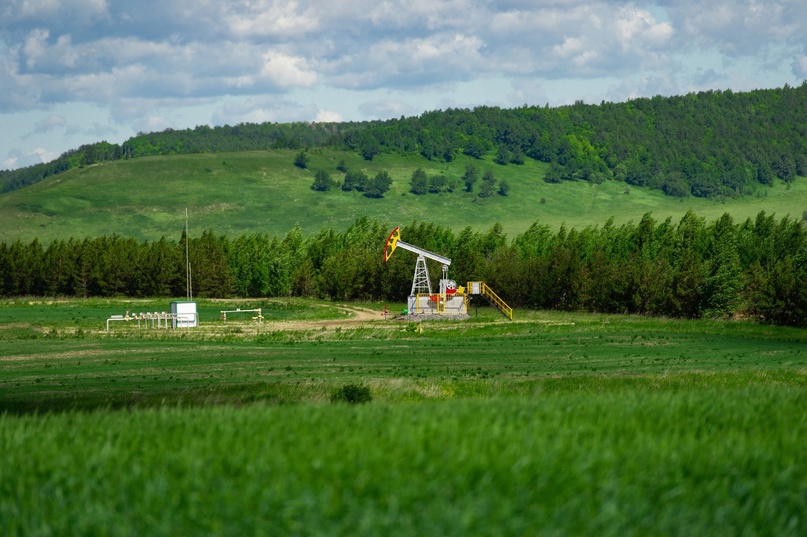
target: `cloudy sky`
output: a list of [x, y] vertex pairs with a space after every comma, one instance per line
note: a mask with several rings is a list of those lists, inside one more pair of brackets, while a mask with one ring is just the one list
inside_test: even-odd
[[807, 78], [807, 3], [802, 0], [658, 0], [651, 2], [626, 2], [619, 0], [302, 0], [298, 1], [266, 0], [0, 0], [0, 169], [10, 169], [52, 159], [68, 149], [103, 140], [119, 144], [139, 132], [247, 122], [342, 121], [410, 116], [447, 107], [559, 105], [581, 100], [590, 103], [717, 89], [747, 90], [799, 84]]

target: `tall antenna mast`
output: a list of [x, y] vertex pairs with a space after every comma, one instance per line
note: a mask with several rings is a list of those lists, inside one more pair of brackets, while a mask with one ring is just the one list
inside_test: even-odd
[[186, 297], [188, 301], [192, 300], [191, 266], [189, 259], [189, 243], [188, 220], [188, 209], [186, 206], [185, 211], [185, 222], [186, 226], [185, 233], [185, 243], [186, 265]]

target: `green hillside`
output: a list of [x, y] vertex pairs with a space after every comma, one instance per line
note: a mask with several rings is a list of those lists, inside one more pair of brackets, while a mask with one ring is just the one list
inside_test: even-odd
[[69, 170], [131, 158], [211, 153], [220, 154], [247, 151], [322, 149], [350, 151], [370, 161], [381, 155], [419, 156], [435, 164], [454, 161], [462, 156], [478, 159], [488, 155], [501, 165], [521, 165], [529, 158], [549, 165], [545, 181], [553, 183], [584, 181], [595, 184], [614, 179], [631, 185], [660, 190], [673, 197], [715, 198], [753, 196], [760, 186], [772, 186], [777, 179], [790, 183], [798, 176], [807, 175], [807, 81], [798, 86], [740, 93], [716, 91], [693, 93], [683, 96], [640, 98], [625, 102], [588, 105], [581, 102], [556, 108], [525, 106], [513, 110], [482, 106], [471, 109], [447, 109], [401, 119], [338, 123], [249, 123], [147, 133], [141, 133], [119, 145], [103, 141], [68, 151], [53, 161], [14, 170], [0, 170], [0, 193], [13, 192]]
[[[414, 221], [432, 222], [457, 230], [468, 226], [483, 231], [499, 221], [512, 237], [536, 221], [552, 226], [582, 227], [601, 224], [611, 217], [618, 223], [637, 220], [650, 211], [658, 221], [671, 216], [675, 221], [690, 209], [710, 219], [729, 211], [738, 221], [764, 210], [769, 214], [799, 216], [807, 207], [807, 185], [802, 181], [759, 188], [758, 195], [720, 201], [666, 196], [660, 192], [611, 180], [596, 186], [584, 181], [547, 184], [543, 179], [549, 165], [529, 159], [521, 166], [494, 164], [492, 154], [481, 160], [461, 156], [451, 163], [434, 163], [415, 156], [380, 155], [367, 162], [354, 153], [323, 149], [311, 150], [308, 170], [293, 166], [295, 151], [283, 150], [148, 157], [116, 161], [70, 170], [24, 189], [0, 195], [0, 241], [39, 239], [46, 243], [54, 239], [117, 234], [138, 239], [179, 238], [184, 226], [184, 208], [189, 209], [192, 234], [207, 228], [231, 237], [258, 231], [282, 236], [298, 222], [306, 235], [327, 228], [341, 230], [365, 214], [391, 226]], [[343, 159], [348, 169], [361, 169], [371, 176], [386, 169], [395, 181], [383, 199], [368, 199], [357, 192], [311, 191], [315, 170], [326, 169], [337, 182], [344, 176], [335, 169]], [[467, 164], [473, 162], [483, 174], [488, 169], [511, 185], [510, 195], [480, 199], [478, 182], [473, 193], [463, 192], [461, 178]], [[456, 192], [415, 196], [409, 192], [411, 173], [420, 166], [430, 175], [442, 174], [459, 182]]]

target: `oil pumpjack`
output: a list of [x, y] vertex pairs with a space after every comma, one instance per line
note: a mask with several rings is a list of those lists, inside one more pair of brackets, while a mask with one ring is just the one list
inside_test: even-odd
[[[436, 315], [467, 316], [467, 298], [462, 289], [457, 288], [456, 282], [447, 278], [448, 268], [451, 263], [451, 259], [405, 242], [400, 239], [400, 230], [397, 226], [389, 236], [386, 242], [384, 254], [385, 263], [389, 260], [397, 246], [418, 255], [413, 278], [411, 291], [407, 301], [407, 308], [409, 315]], [[426, 262], [427, 258], [442, 265], [442, 276], [439, 282], [439, 294], [433, 292]]]
[[[466, 288], [457, 285], [455, 281], [447, 278], [448, 269], [451, 264], [451, 259], [408, 243], [401, 240], [400, 230], [397, 226], [387, 238], [384, 253], [384, 261], [388, 261], [397, 247], [417, 254], [417, 258], [410, 295], [407, 300], [407, 312], [410, 317], [468, 318], [468, 303], [470, 294], [483, 296], [504, 315], [512, 320], [512, 309], [502, 300], [483, 282], [469, 282], [467, 289], [471, 292], [466, 294]], [[427, 258], [441, 264], [442, 271], [438, 293], [433, 292], [426, 262]]]

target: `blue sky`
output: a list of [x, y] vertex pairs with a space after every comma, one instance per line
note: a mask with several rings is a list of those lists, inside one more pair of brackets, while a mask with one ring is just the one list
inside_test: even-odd
[[741, 91], [801, 84], [807, 77], [807, 2], [740, 0], [635, 2], [584, 0], [509, 1], [461, 0], [220, 1], [138, 0], [0, 0], [0, 169], [11, 169], [57, 158], [64, 151], [101, 140], [120, 143], [139, 132], [248, 122], [345, 121], [411, 116], [447, 107], [561, 105], [580, 100], [591, 103], [719, 89]]

